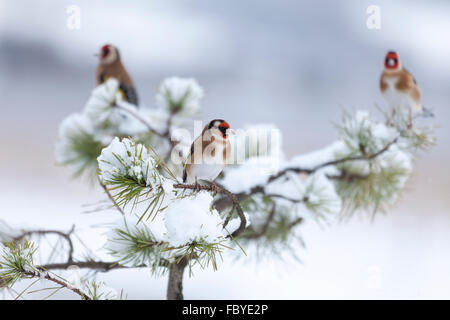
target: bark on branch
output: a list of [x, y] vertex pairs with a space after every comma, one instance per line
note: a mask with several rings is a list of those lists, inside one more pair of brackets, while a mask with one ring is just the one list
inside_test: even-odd
[[[116, 262], [111, 262], [97, 261], [91, 260], [93, 261], [73, 261], [69, 263], [52, 263], [39, 266], [39, 268], [46, 270], [63, 270], [68, 268], [74, 266], [78, 267], [82, 269], [88, 269], [95, 270], [101, 272], [107, 272], [111, 270], [120, 269], [128, 269], [133, 267], [129, 267], [121, 265]], [[138, 268], [147, 267], [144, 265], [135, 267], [133, 268]]]
[[[233, 205], [240, 219], [240, 227], [227, 237], [232, 238], [237, 238], [245, 229], [247, 222], [243, 211], [238, 199], [234, 194], [222, 187], [216, 187], [216, 190], [211, 186], [194, 185], [186, 184], [174, 184], [173, 187], [177, 189], [203, 190], [213, 192], [221, 193], [225, 195]], [[185, 257], [176, 263], [173, 263], [170, 267], [168, 284], [167, 295], [167, 300], [183, 300], [183, 295], [182, 291], [183, 289], [182, 283], [184, 271], [189, 262], [189, 258]], [[224, 228], [229, 220], [227, 218], [224, 223]]]
[[53, 277], [48, 274], [42, 275], [41, 274], [37, 272], [27, 271], [22, 271], [22, 274], [27, 277], [32, 278], [36, 278], [41, 279], [43, 278], [50, 281], [55, 283], [65, 288], [70, 290], [78, 295], [84, 300], [92, 300], [89, 296], [82, 292], [80, 289], [73, 287], [65, 282], [59, 279]]
[[348, 162], [359, 161], [367, 161], [372, 160], [376, 158], [385, 152], [394, 144], [399, 140], [396, 138], [385, 145], [383, 148], [376, 152], [371, 154], [364, 154], [357, 156], [351, 156], [326, 162], [316, 166], [312, 168], [305, 168], [293, 167], [287, 168], [270, 177], [268, 180], [269, 183], [279, 178], [284, 175], [288, 172], [303, 173], [311, 174], [321, 169], [329, 166], [333, 166]]
[[184, 300], [183, 293], [183, 277], [185, 269], [188, 264], [188, 258], [182, 258], [178, 263], [174, 263], [170, 266], [168, 283], [167, 292], [167, 300]]

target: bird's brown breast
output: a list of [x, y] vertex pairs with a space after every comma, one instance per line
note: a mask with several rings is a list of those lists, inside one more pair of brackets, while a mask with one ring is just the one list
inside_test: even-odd
[[225, 165], [229, 161], [231, 154], [231, 143], [227, 140], [220, 141], [213, 136], [206, 132], [196, 139], [191, 146], [190, 153], [188, 157], [187, 162], [186, 168], [188, 172], [192, 164], [194, 164], [197, 162], [203, 162], [205, 157], [216, 157], [216, 146], [223, 143], [222, 154]]
[[398, 71], [390, 72], [384, 71], [380, 79], [380, 89], [383, 93], [388, 87], [388, 82], [394, 80], [395, 88], [401, 92], [405, 92], [416, 87], [416, 84], [414, 79], [410, 73], [404, 69]]
[[126, 100], [130, 103], [137, 105], [138, 103], [138, 97], [131, 78], [119, 59], [113, 63], [108, 65], [100, 64], [99, 65], [96, 70], [96, 77], [95, 82], [97, 86], [105, 82], [109, 78], [114, 78], [118, 80], [120, 84], [120, 88], [123, 95]]
[[107, 78], [111, 77], [116, 78], [119, 82], [125, 86], [129, 87], [133, 87], [133, 83], [128, 73], [124, 67], [120, 60], [118, 60], [111, 64], [107, 65], [99, 64], [96, 71], [96, 86], [101, 84]]
[[398, 71], [390, 72], [384, 71], [381, 76], [380, 81], [380, 89], [383, 94], [389, 87], [388, 83], [392, 81], [395, 88], [398, 92], [405, 93], [409, 94], [415, 102], [420, 102], [421, 94], [414, 77], [404, 68]]

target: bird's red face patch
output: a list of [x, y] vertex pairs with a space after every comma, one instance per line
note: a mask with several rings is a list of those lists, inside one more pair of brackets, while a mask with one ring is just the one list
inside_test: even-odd
[[227, 134], [227, 129], [231, 128], [230, 127], [230, 125], [226, 122], [225, 121], [221, 123], [218, 127], [221, 132], [224, 139], [226, 139], [228, 135]]
[[104, 45], [103, 47], [102, 45], [101, 52], [101, 57], [104, 58], [109, 54], [110, 50], [110, 46], [108, 45]]
[[223, 122], [218, 126], [226, 129], [228, 129], [230, 128], [230, 125], [226, 122], [225, 121]]
[[384, 64], [386, 69], [397, 69], [399, 65], [399, 57], [397, 53], [392, 51], [391, 51], [386, 54], [386, 55]]

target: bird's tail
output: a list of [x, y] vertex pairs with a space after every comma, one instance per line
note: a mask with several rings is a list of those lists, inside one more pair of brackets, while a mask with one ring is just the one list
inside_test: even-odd
[[434, 113], [430, 110], [423, 106], [422, 107], [422, 116], [427, 118], [430, 117], [435, 117]]
[[183, 183], [186, 183], [187, 177], [187, 173], [185, 168], [183, 171]]

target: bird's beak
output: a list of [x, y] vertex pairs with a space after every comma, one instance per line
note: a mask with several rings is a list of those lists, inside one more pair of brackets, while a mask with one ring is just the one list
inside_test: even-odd
[[227, 130], [227, 134], [230, 135], [236, 135], [236, 134], [235, 130], [234, 130], [230, 128], [230, 129]]
[[100, 55], [97, 53], [92, 54], [95, 56], [93, 57], [98, 57]]

